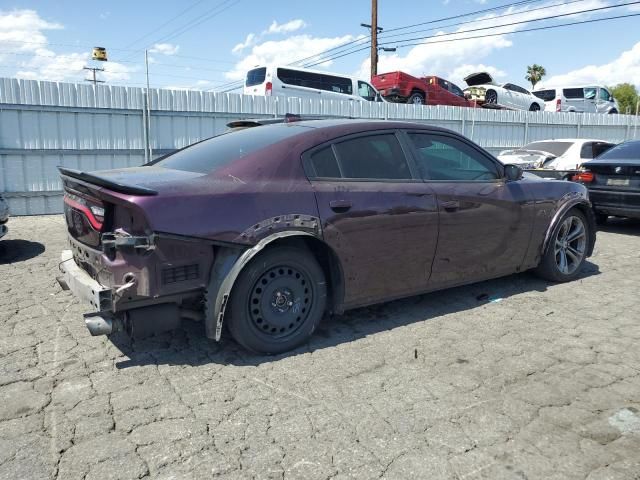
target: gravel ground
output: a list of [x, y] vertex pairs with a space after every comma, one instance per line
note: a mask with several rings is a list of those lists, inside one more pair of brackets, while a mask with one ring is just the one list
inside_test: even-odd
[[0, 478], [214, 478], [324, 478], [525, 479], [640, 479], [640, 227], [640, 223], [617, 221], [600, 233], [596, 249], [580, 280], [564, 285], [549, 284], [525, 274], [366, 308], [326, 320], [309, 345], [289, 354], [273, 357], [251, 356], [227, 338], [218, 344], [203, 337], [203, 326], [194, 322], [175, 332], [133, 343], [125, 338], [91, 337], [82, 322], [83, 307], [55, 282], [60, 251], [65, 247], [65, 232], [61, 216], [11, 218], [9, 235], [0, 244]]

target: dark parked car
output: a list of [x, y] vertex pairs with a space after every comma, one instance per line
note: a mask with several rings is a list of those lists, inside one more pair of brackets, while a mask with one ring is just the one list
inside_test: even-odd
[[595, 159], [582, 164], [581, 171], [573, 179], [587, 186], [598, 223], [605, 223], [609, 216], [640, 218], [640, 141], [629, 141], [620, 144], [603, 153]]
[[585, 187], [577, 183], [546, 180], [524, 173], [517, 166], [503, 164], [466, 138], [441, 128], [403, 122], [336, 120], [318, 120], [243, 128], [195, 144], [142, 167], [87, 173], [61, 168], [65, 192], [65, 208], [71, 250], [63, 252], [61, 283], [93, 306], [85, 321], [92, 334], [108, 334], [122, 328], [135, 335], [176, 327], [181, 317], [204, 320], [206, 336], [219, 340], [224, 320], [234, 338], [249, 350], [271, 353], [289, 350], [308, 339], [326, 312], [340, 313], [353, 308], [533, 269], [552, 281], [574, 280], [595, 242], [594, 219]]

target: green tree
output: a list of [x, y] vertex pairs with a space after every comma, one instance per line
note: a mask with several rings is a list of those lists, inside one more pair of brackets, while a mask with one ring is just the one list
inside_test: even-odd
[[637, 103], [639, 99], [639, 95], [635, 85], [628, 83], [622, 83], [610, 88], [610, 91], [615, 99], [617, 100], [620, 108], [620, 113], [624, 114], [628, 113], [634, 115], [636, 114]]
[[534, 89], [536, 84], [546, 75], [546, 71], [544, 67], [540, 65], [534, 64], [527, 67], [527, 74], [524, 78], [532, 84], [532, 89]]

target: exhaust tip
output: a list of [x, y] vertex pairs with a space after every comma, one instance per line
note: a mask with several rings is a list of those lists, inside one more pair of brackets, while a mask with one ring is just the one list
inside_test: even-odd
[[85, 316], [85, 324], [92, 336], [109, 335], [123, 329], [122, 328], [122, 323], [120, 320], [110, 316], [97, 314], [98, 315]]

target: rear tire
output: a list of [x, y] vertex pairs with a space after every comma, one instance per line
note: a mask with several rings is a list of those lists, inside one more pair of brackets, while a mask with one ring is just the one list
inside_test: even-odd
[[593, 233], [589, 229], [589, 224], [584, 214], [578, 208], [574, 208], [565, 213], [553, 230], [549, 244], [535, 272], [539, 276], [547, 280], [555, 282], [566, 282], [574, 280], [580, 273], [581, 268], [586, 258], [586, 253]]
[[254, 258], [239, 275], [231, 295], [227, 323], [230, 333], [239, 344], [251, 351], [264, 354], [277, 354], [293, 349], [308, 340], [318, 325], [324, 314], [326, 302], [326, 285], [323, 270], [313, 256], [302, 248], [288, 247], [277, 247], [265, 251]]
[[420, 93], [415, 93], [411, 94], [407, 101], [408, 104], [419, 105], [424, 105], [425, 103], [425, 97]]

